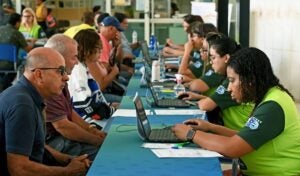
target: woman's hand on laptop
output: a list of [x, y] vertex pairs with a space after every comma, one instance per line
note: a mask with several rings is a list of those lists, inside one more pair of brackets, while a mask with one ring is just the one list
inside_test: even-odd
[[173, 126], [172, 129], [172, 130], [176, 137], [182, 140], [187, 140], [186, 137], [186, 136], [188, 132], [188, 131], [192, 129], [192, 127], [184, 124], [177, 124]]
[[184, 120], [183, 124], [190, 126], [194, 129], [197, 130], [206, 131], [210, 131], [211, 127], [211, 123], [210, 123], [207, 121], [199, 119], [190, 119], [185, 121]]

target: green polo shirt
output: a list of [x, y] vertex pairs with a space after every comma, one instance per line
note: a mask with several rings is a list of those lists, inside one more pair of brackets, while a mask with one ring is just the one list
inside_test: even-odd
[[262, 101], [257, 107], [245, 125], [238, 134], [242, 138], [254, 148], [255, 150], [240, 158], [240, 168], [244, 174], [249, 175], [261, 176], [265, 175], [280, 176], [300, 175], [300, 120], [297, 109], [293, 100], [286, 92], [277, 87], [272, 87], [266, 94]]
[[247, 121], [249, 116], [251, 113], [253, 109], [253, 104], [240, 104], [236, 102], [236, 101], [232, 99], [230, 94], [227, 90], [228, 85], [229, 83], [228, 79], [225, 79], [222, 83], [210, 97], [217, 105], [221, 110], [220, 115], [222, 118], [225, 126], [231, 129], [236, 130], [240, 130], [244, 125]]

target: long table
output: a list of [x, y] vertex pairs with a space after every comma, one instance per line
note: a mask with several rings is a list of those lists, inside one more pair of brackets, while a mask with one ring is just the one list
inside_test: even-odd
[[[203, 175], [208, 176], [215, 176], [222, 175], [219, 159], [215, 158], [159, 158], [151, 152], [151, 150], [146, 148], [142, 148], [143, 141], [138, 136], [136, 125], [136, 118], [133, 114], [130, 118], [125, 113], [124, 116], [121, 115], [113, 117], [107, 126], [108, 134], [87, 174], [90, 176], [98, 175], [113, 176], [138, 176], [142, 175], [151, 176], [167, 176], [172, 175], [177, 176], [199, 176]], [[145, 88], [139, 88], [139, 76], [134, 76], [129, 83], [127, 92], [121, 103], [120, 109], [134, 109], [132, 99], [137, 91], [141, 96], [145, 96]], [[195, 117], [191, 115], [149, 115], [148, 117], [151, 125], [156, 126], [154, 127], [161, 126], [170, 125], [181, 122], [189, 118]], [[155, 108], [145, 106], [146, 109], [153, 108], [150, 110], [155, 110]]]

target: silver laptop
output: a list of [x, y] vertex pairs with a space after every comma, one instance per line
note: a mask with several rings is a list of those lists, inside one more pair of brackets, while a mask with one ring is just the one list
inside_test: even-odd
[[137, 93], [136, 94], [133, 100], [133, 101], [135, 105], [137, 117], [137, 125], [138, 133], [142, 140], [149, 142], [153, 142], [172, 143], [183, 142], [183, 141], [177, 138], [171, 130], [171, 127], [167, 127], [160, 129], [151, 129], [151, 127], [148, 118], [147, 118], [145, 110], [141, 100]]

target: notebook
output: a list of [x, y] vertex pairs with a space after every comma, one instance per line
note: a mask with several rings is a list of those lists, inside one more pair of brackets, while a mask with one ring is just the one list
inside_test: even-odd
[[137, 93], [136, 94], [133, 100], [135, 105], [137, 117], [137, 127], [139, 136], [143, 139], [142, 140], [149, 142], [154, 142], [171, 143], [184, 142], [175, 136], [171, 130], [171, 127], [168, 127], [160, 129], [151, 129], [150, 123], [146, 115], [144, 107], [140, 98]]
[[154, 102], [157, 107], [167, 108], [171, 107], [178, 108], [187, 108], [191, 105], [190, 104], [183, 100], [177, 99], [178, 98], [170, 99], [165, 98], [163, 99], [159, 99], [157, 96], [156, 92], [154, 90], [153, 86], [151, 87], [149, 87], [151, 93], [154, 100]]

